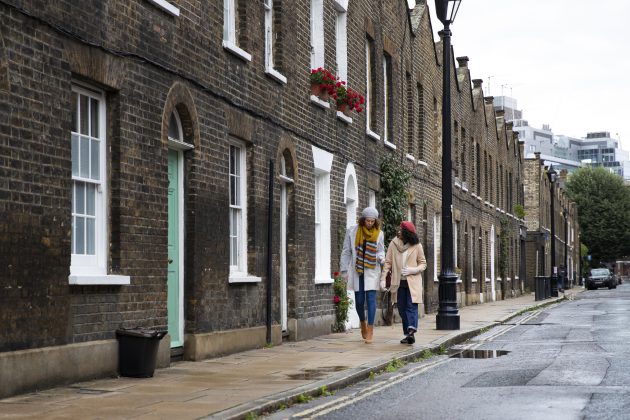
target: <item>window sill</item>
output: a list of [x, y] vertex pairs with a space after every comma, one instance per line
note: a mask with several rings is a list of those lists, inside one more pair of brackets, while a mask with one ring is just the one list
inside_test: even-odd
[[246, 62], [251, 62], [252, 58], [251, 54], [248, 53], [240, 48], [231, 41], [225, 40], [223, 40], [223, 48], [236, 56]]
[[277, 82], [283, 85], [287, 85], [287, 78], [279, 72], [273, 68], [267, 68], [265, 72], [268, 76]]
[[428, 166], [427, 162], [420, 160], [417, 161], [418, 165], [423, 166], [426, 168], [428, 168]]
[[466, 186], [462, 186], [462, 190], [463, 192], [467, 192], [469, 191], [467, 187]]
[[353, 119], [347, 116], [342, 112], [341, 111], [337, 111], [336, 114], [338, 119], [342, 121], [347, 124], [352, 124]]
[[334, 279], [330, 278], [315, 278], [314, 280], [315, 284], [332, 284], [334, 281]]
[[116, 275], [104, 275], [70, 275], [68, 279], [70, 285], [130, 285], [130, 276]]
[[414, 162], [416, 161], [413, 155], [409, 154], [406, 154], [406, 158], [411, 161]]
[[[502, 280], [502, 278], [498, 277], [496, 277], [496, 281], [499, 282], [503, 281]], [[486, 282], [490, 282], [492, 280], [488, 278], [487, 280], [486, 278]]]
[[159, 8], [176, 17], [178, 17], [180, 13], [180, 9], [176, 7], [171, 4], [166, 0], [148, 0]]
[[262, 281], [261, 277], [252, 276], [243, 274], [231, 274], [229, 278], [229, 283], [258, 283]]
[[320, 107], [324, 109], [328, 109], [331, 107], [330, 106], [329, 102], [321, 100], [320, 98], [314, 95], [311, 95], [310, 98], [311, 102]]
[[471, 281], [471, 283], [476, 283], [479, 281], [475, 278], [472, 278]]
[[374, 132], [369, 129], [366, 130], [366, 135], [372, 139], [380, 142], [381, 136]]
[[393, 150], [396, 150], [397, 148], [395, 144], [388, 141], [389, 140], [384, 140], [384, 145], [389, 148]]

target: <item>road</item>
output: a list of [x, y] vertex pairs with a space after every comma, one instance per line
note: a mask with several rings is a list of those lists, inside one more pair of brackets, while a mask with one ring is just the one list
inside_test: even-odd
[[630, 283], [612, 290], [602, 289], [580, 293], [575, 299], [524, 314], [471, 340], [464, 345], [452, 350], [498, 350], [503, 352], [477, 352], [476, 356], [495, 356], [487, 358], [464, 358], [442, 355], [405, 366], [393, 372], [377, 375], [372, 379], [305, 404], [296, 405], [270, 415], [270, 419], [291, 418], [355, 419], [557, 419], [630, 419]]

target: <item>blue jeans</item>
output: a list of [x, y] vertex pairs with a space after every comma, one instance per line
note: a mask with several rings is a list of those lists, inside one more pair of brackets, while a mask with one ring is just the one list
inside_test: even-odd
[[400, 317], [401, 317], [404, 334], [408, 334], [410, 329], [414, 329], [413, 333], [418, 330], [418, 304], [412, 302], [411, 293], [409, 287], [399, 287], [397, 294], [397, 304]]
[[356, 308], [360, 321], [365, 321], [365, 302], [367, 299], [368, 315], [368, 325], [374, 325], [374, 322], [376, 310], [376, 291], [372, 290], [364, 291], [364, 276], [360, 274], [359, 281], [359, 291], [355, 291], [355, 304]]

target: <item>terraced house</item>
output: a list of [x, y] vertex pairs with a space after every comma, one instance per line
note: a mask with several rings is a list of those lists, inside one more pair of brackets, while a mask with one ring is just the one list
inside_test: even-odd
[[[116, 328], [139, 326], [164, 329], [170, 334], [161, 342], [159, 366], [167, 366], [171, 358], [200, 359], [264, 345], [269, 335], [273, 344], [329, 333], [334, 319], [331, 273], [337, 269], [344, 231], [366, 205], [382, 206], [381, 161], [388, 159], [411, 175], [407, 193], [407, 217], [417, 225], [429, 264], [425, 277], [424, 309], [427, 314], [437, 310], [440, 257], [441, 125], [441, 41], [434, 38], [427, 5], [422, 1], [410, 11], [405, 0], [187, 0], [77, 1], [0, 0], [0, 395], [115, 373], [117, 357]], [[483, 92], [481, 80], [470, 80], [467, 57], [458, 57], [452, 70], [455, 264], [461, 277], [457, 300], [465, 306], [523, 294], [523, 220], [515, 215], [515, 206], [523, 204], [523, 146]], [[341, 113], [334, 102], [310, 93], [310, 70], [325, 67], [365, 97], [364, 112]]]

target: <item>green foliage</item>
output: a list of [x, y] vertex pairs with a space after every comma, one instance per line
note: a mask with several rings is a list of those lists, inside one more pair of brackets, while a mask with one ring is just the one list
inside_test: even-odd
[[570, 198], [577, 203], [582, 242], [588, 246], [593, 260], [591, 264], [598, 267], [600, 262], [616, 260], [630, 253], [630, 191], [624, 187], [622, 179], [618, 176], [601, 167], [594, 168], [584, 167], [577, 170], [570, 175], [566, 184], [566, 190]]
[[300, 394], [297, 398], [297, 403], [303, 404], [301, 403], [306, 403], [312, 400], [312, 397], [309, 396], [304, 394]]
[[380, 164], [381, 176], [380, 182], [381, 190], [381, 205], [383, 221], [383, 228], [386, 246], [395, 236], [399, 225], [404, 218], [408, 202], [407, 195], [407, 188], [410, 178], [410, 174], [400, 165], [390, 158], [383, 159]]
[[519, 204], [514, 204], [513, 209], [514, 213], [519, 219], [523, 219], [525, 216], [525, 211], [523, 206]]
[[509, 262], [509, 223], [506, 218], [502, 218], [500, 222], [501, 230], [500, 234], [499, 265], [499, 275], [504, 281], [507, 277], [508, 266]]
[[246, 416], [245, 419], [248, 420], [253, 420], [257, 419], [257, 415], [253, 412], [249, 412]]
[[368, 378], [371, 380], [374, 380], [376, 376], [376, 373], [372, 371], [370, 371], [369, 374]]
[[348, 318], [348, 313], [351, 303], [351, 301], [347, 293], [347, 286], [345, 281], [339, 273], [334, 273], [335, 275], [333, 286], [333, 302], [335, 306], [335, 323], [333, 326], [333, 332], [341, 332], [345, 331], [345, 324]]
[[399, 369], [403, 367], [405, 363], [402, 360], [398, 359], [392, 359], [389, 363], [385, 369], [388, 372], [394, 372]]
[[438, 354], [443, 355], [448, 354], [448, 350], [443, 346], [445, 345], [440, 345], [440, 346], [438, 350]]
[[321, 386], [318, 390], [319, 394], [319, 396], [329, 396], [333, 394], [329, 391], [328, 392], [327, 386], [323, 385], [325, 386]]

